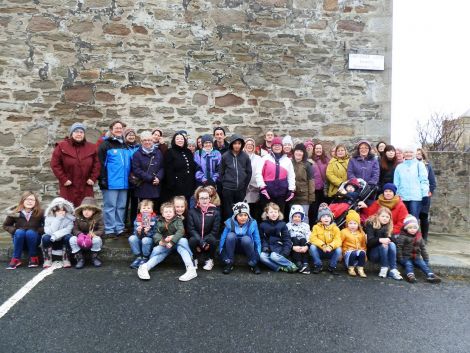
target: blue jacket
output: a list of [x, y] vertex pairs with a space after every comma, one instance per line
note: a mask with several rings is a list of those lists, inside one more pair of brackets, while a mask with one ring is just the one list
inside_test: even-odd
[[[161, 185], [164, 176], [163, 161], [163, 157], [161, 152], [158, 148], [154, 148], [152, 152], [148, 153], [144, 152], [142, 148], [140, 148], [133, 154], [132, 165], [132, 170], [133, 174], [143, 181], [140, 185], [135, 187], [134, 191], [134, 195], [139, 198], [154, 199], [160, 197]], [[153, 185], [153, 181], [156, 176], [161, 182], [157, 185]]]
[[228, 233], [233, 231], [239, 238], [246, 235], [250, 237], [253, 241], [257, 252], [259, 255], [261, 252], [261, 244], [260, 237], [256, 220], [255, 220], [250, 217], [247, 223], [241, 227], [237, 221], [236, 222], [235, 216], [233, 216], [224, 222], [225, 227], [221, 237], [219, 248], [219, 252], [222, 253], [225, 241]]
[[370, 155], [364, 159], [360, 156], [356, 156], [350, 159], [347, 170], [347, 176], [348, 180], [354, 178], [360, 178], [364, 180], [367, 184], [372, 185], [378, 185], [379, 179], [380, 169], [379, 164], [377, 160], [374, 156]]
[[[194, 160], [196, 164], [196, 175], [195, 175], [198, 185], [207, 184], [215, 185], [219, 178], [219, 170], [221, 162], [221, 155], [219, 151], [213, 149], [211, 152], [207, 153], [203, 150], [196, 151], [194, 154]], [[206, 167], [207, 165], [207, 159], [209, 159], [209, 165], [210, 175], [207, 175]]]
[[98, 152], [98, 157], [101, 165], [101, 169], [99, 179], [99, 185], [101, 189], [120, 190], [129, 188], [128, 179], [131, 167], [131, 152], [123, 142], [113, 137], [110, 137], [100, 144]]
[[291, 238], [286, 224], [284, 221], [278, 221], [264, 220], [260, 225], [260, 234], [262, 241], [262, 251], [267, 253], [271, 252], [275, 252], [287, 258], [291, 252], [292, 244]]
[[397, 194], [401, 197], [403, 201], [421, 201], [423, 197], [428, 197], [429, 187], [428, 173], [424, 164], [416, 159], [412, 159], [410, 160], [405, 160], [396, 167], [394, 175], [394, 183], [397, 188]]

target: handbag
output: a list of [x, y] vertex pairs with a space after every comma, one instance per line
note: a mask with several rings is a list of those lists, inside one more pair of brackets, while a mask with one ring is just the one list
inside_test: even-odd
[[[137, 187], [139, 187], [143, 182], [143, 180], [135, 175], [132, 171], [129, 174], [128, 179], [129, 183], [134, 186]], [[154, 156], [152, 156], [149, 162], [147, 169], [147, 174], [148, 172], [151, 164], [154, 158]]]

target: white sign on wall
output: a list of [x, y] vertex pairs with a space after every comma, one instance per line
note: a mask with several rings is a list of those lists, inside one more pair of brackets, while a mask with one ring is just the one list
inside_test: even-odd
[[368, 70], [384, 70], [384, 55], [373, 55], [359, 54], [355, 54], [349, 53], [349, 69]]

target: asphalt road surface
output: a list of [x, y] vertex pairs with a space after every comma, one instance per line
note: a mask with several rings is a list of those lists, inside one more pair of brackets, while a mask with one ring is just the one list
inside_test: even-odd
[[[371, 273], [367, 279], [349, 278], [346, 274], [336, 277], [327, 274], [309, 275], [264, 272], [259, 276], [249, 273], [246, 267], [236, 268], [231, 275], [223, 275], [217, 267], [211, 272], [199, 270], [199, 277], [187, 283], [181, 283], [177, 279], [183, 272], [182, 268], [162, 266], [151, 272], [152, 279], [146, 283], [138, 279], [135, 271], [127, 268], [126, 264], [114, 263], [98, 269], [87, 267], [83, 270], [57, 269], [29, 292], [0, 319], [0, 352], [159, 352], [215, 352], [219, 353], [250, 352], [378, 352], [470, 352], [470, 282], [445, 280], [441, 285], [426, 284], [420, 276], [418, 284], [413, 285], [388, 279], [384, 280]], [[0, 270], [0, 306], [41, 270], [20, 268], [14, 271]]]

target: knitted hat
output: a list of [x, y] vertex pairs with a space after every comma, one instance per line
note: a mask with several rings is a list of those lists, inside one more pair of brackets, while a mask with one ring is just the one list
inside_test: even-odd
[[303, 221], [305, 217], [305, 213], [303, 208], [301, 205], [295, 204], [296, 205], [292, 205], [289, 216], [289, 221], [292, 222], [292, 219], [295, 214], [299, 214], [301, 216], [301, 220]]
[[335, 219], [334, 218], [334, 216], [332, 212], [326, 203], [322, 203], [319, 205], [317, 221], [318, 220], [319, 221], [324, 216], [330, 216], [331, 220]]
[[282, 137], [274, 137], [271, 144], [272, 146], [277, 145], [281, 145], [282, 147], [283, 142], [281, 138]]
[[308, 140], [304, 142], [305, 149], [306, 148], [309, 146], [314, 147], [314, 143], [310, 140]]
[[256, 142], [253, 138], [249, 137], [245, 139], [245, 144], [249, 142], [248, 141], [252, 142], [254, 146], [255, 145], [256, 147]]
[[69, 131], [69, 135], [73, 135], [72, 134], [74, 131], [79, 129], [83, 131], [84, 133], [86, 130], [85, 124], [77, 122], [70, 127]]
[[284, 145], [288, 144], [292, 146], [294, 145], [291, 136], [287, 135], [285, 136], [284, 136], [282, 140], [282, 144]]
[[134, 133], [132, 134], [136, 135], [136, 133], [134, 129], [130, 128], [126, 128], [123, 133], [124, 138], [126, 139], [129, 134]]
[[391, 183], [385, 183], [383, 187], [383, 191], [388, 190], [392, 191], [394, 194], [395, 195], [397, 191], [397, 186], [396, 188], [395, 184]]
[[358, 213], [354, 210], [349, 210], [346, 217], [346, 224], [352, 221], [357, 222], [355, 223], [360, 224], [360, 217]]
[[419, 224], [417, 220], [413, 215], [409, 214], [405, 217], [403, 224], [403, 228], [406, 229], [411, 226], [414, 226], [419, 227]]
[[208, 134], [206, 134], [201, 137], [201, 142], [203, 146], [205, 142], [209, 142], [213, 143], [212, 138], [212, 136]]
[[250, 209], [248, 203], [243, 202], [239, 202], [235, 204], [232, 209], [234, 214], [234, 216], [236, 216], [241, 213], [245, 213], [249, 215], [247, 216], [250, 216]]
[[363, 139], [361, 140], [357, 143], [357, 147], [358, 149], [361, 144], [366, 144], [369, 148], [370, 151], [371, 149], [371, 145], [369, 141], [367, 140]]

